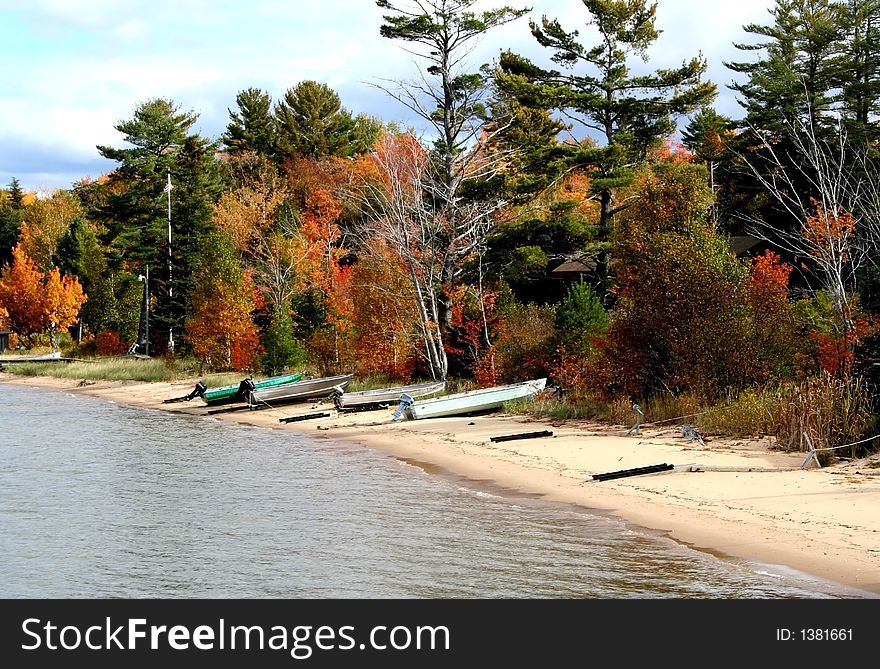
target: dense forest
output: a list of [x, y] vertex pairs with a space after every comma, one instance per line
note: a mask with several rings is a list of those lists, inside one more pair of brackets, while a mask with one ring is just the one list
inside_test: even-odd
[[[315, 80], [295, 83], [278, 101], [257, 87], [237, 92], [223, 136], [208, 139], [191, 131], [199, 116], [167, 98], [145, 100], [118, 126], [125, 148], [95, 147], [118, 166], [103, 177], [35, 198], [14, 179], [0, 193], [0, 329], [10, 329], [14, 346], [28, 348], [48, 338], [82, 356], [132, 354], [198, 359], [205, 369], [272, 374], [295, 368], [396, 380], [455, 378], [484, 386], [547, 376], [573, 412], [618, 417], [638, 402], [646, 413], [711, 412], [714, 428], [773, 434], [797, 448], [805, 431], [829, 446], [861, 440], [874, 429], [875, 362], [880, 360], [880, 154], [880, 0], [775, 0], [765, 25], [744, 25], [740, 61], [724, 63], [741, 83], [732, 85], [744, 114], [734, 120], [714, 111], [717, 85], [704, 79], [708, 62], [698, 53], [674, 69], [652, 69], [647, 53], [660, 34], [655, 4], [646, 0], [583, 0], [583, 25], [564, 26], [550, 16], [526, 23], [523, 9], [474, 10], [474, 0], [377, 1], [385, 16], [377, 31], [417, 55], [416, 77], [388, 85], [385, 92], [421, 118], [430, 130], [418, 133], [395, 122], [352, 113], [332, 88]], [[514, 22], [544, 50], [539, 62], [509, 50], [478, 69], [465, 58], [492, 29]]]

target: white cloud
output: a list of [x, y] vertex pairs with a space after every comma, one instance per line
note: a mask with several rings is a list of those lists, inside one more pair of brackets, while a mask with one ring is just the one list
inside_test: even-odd
[[[214, 137], [222, 131], [238, 92], [249, 87], [263, 88], [277, 101], [287, 89], [308, 78], [324, 82], [340, 92], [344, 104], [357, 113], [363, 111], [407, 124], [407, 112], [370, 84], [415, 76], [412, 58], [399, 43], [380, 37], [381, 11], [371, 0], [324, 0], [320, 2], [291, 2], [287, 0], [92, 0], [31, 0], [0, 5], [0, 26], [6, 17], [27, 26], [29, 52], [0, 39], [0, 57], [6, 65], [0, 72], [0, 153], [10, 153], [10, 141], [19, 146], [29, 142], [41, 151], [51, 146], [70, 163], [96, 161], [95, 144], [121, 145], [122, 138], [112, 125], [131, 116], [138, 104], [154, 97], [167, 97], [201, 116], [199, 131]], [[658, 27], [664, 31], [652, 52], [651, 68], [673, 66], [701, 51], [709, 60], [709, 78], [720, 86], [719, 110], [729, 115], [738, 114], [732, 97], [725, 87], [732, 77], [721, 61], [741, 58], [731, 43], [746, 39], [743, 23], [771, 21], [767, 11], [773, 0], [739, 0], [733, 3], [659, 0]], [[528, 18], [559, 18], [565, 28], [587, 34], [587, 14], [580, 0], [545, 0], [534, 2], [530, 15], [490, 33], [469, 58], [475, 66], [495, 59], [503, 48], [521, 53], [549, 66], [549, 52], [538, 45], [528, 30]], [[478, 9], [518, 3], [486, 0]], [[10, 174], [0, 172], [0, 182], [8, 182]], [[11, 175], [26, 179], [11, 166]], [[39, 171], [51, 174], [51, 165]]]

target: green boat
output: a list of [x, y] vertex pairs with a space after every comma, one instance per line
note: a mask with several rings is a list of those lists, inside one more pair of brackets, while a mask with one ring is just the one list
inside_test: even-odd
[[216, 405], [249, 400], [245, 392], [252, 389], [251, 384], [253, 384], [253, 388], [267, 388], [298, 381], [302, 378], [302, 373], [297, 372], [292, 374], [276, 376], [254, 381], [249, 377], [239, 384], [220, 387], [208, 390], [201, 394], [201, 397], [207, 405]]

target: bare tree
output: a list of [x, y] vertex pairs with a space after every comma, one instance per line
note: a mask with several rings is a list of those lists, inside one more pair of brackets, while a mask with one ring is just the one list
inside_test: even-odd
[[502, 205], [497, 199], [474, 197], [475, 184], [490, 180], [505, 164], [502, 156], [477, 147], [489, 145], [492, 136], [504, 130], [503, 123], [495, 122], [489, 131], [487, 104], [490, 78], [483, 72], [469, 71], [468, 58], [479, 41], [488, 31], [517, 19], [528, 10], [505, 7], [479, 12], [471, 11], [477, 0], [405, 0], [399, 3], [379, 0], [375, 3], [387, 13], [380, 31], [383, 36], [407, 43], [406, 50], [415, 56], [416, 77], [410, 81], [396, 80], [378, 86], [428, 124], [433, 145], [421, 167], [424, 173], [420, 179], [425, 201], [421, 216], [431, 215], [431, 244], [439, 265], [436, 281], [446, 287], [437, 294], [439, 327], [447, 327], [451, 318], [449, 296], [461, 268], [461, 261], [470, 254], [488, 227], [490, 214]]
[[[846, 337], [853, 327], [850, 296], [855, 290], [859, 271], [878, 260], [877, 253], [880, 242], [880, 190], [877, 170], [869, 155], [867, 146], [852, 146], [842, 122], [824, 132], [820, 132], [812, 115], [787, 123], [786, 145], [791, 149], [780, 151], [774, 143], [767, 141], [760, 147], [769, 160], [765, 164], [740, 154], [744, 163], [763, 188], [798, 224], [789, 228], [750, 218], [752, 233], [812, 262], [820, 279], [831, 298], [839, 323], [841, 337]], [[761, 135], [759, 130], [752, 128], [752, 132]]]

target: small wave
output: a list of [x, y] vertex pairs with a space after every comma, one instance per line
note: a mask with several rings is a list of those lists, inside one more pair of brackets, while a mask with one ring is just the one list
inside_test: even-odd
[[767, 576], [781, 580], [785, 579], [784, 575], [770, 572], [765, 570], [758, 569], [753, 573], [760, 575]]

